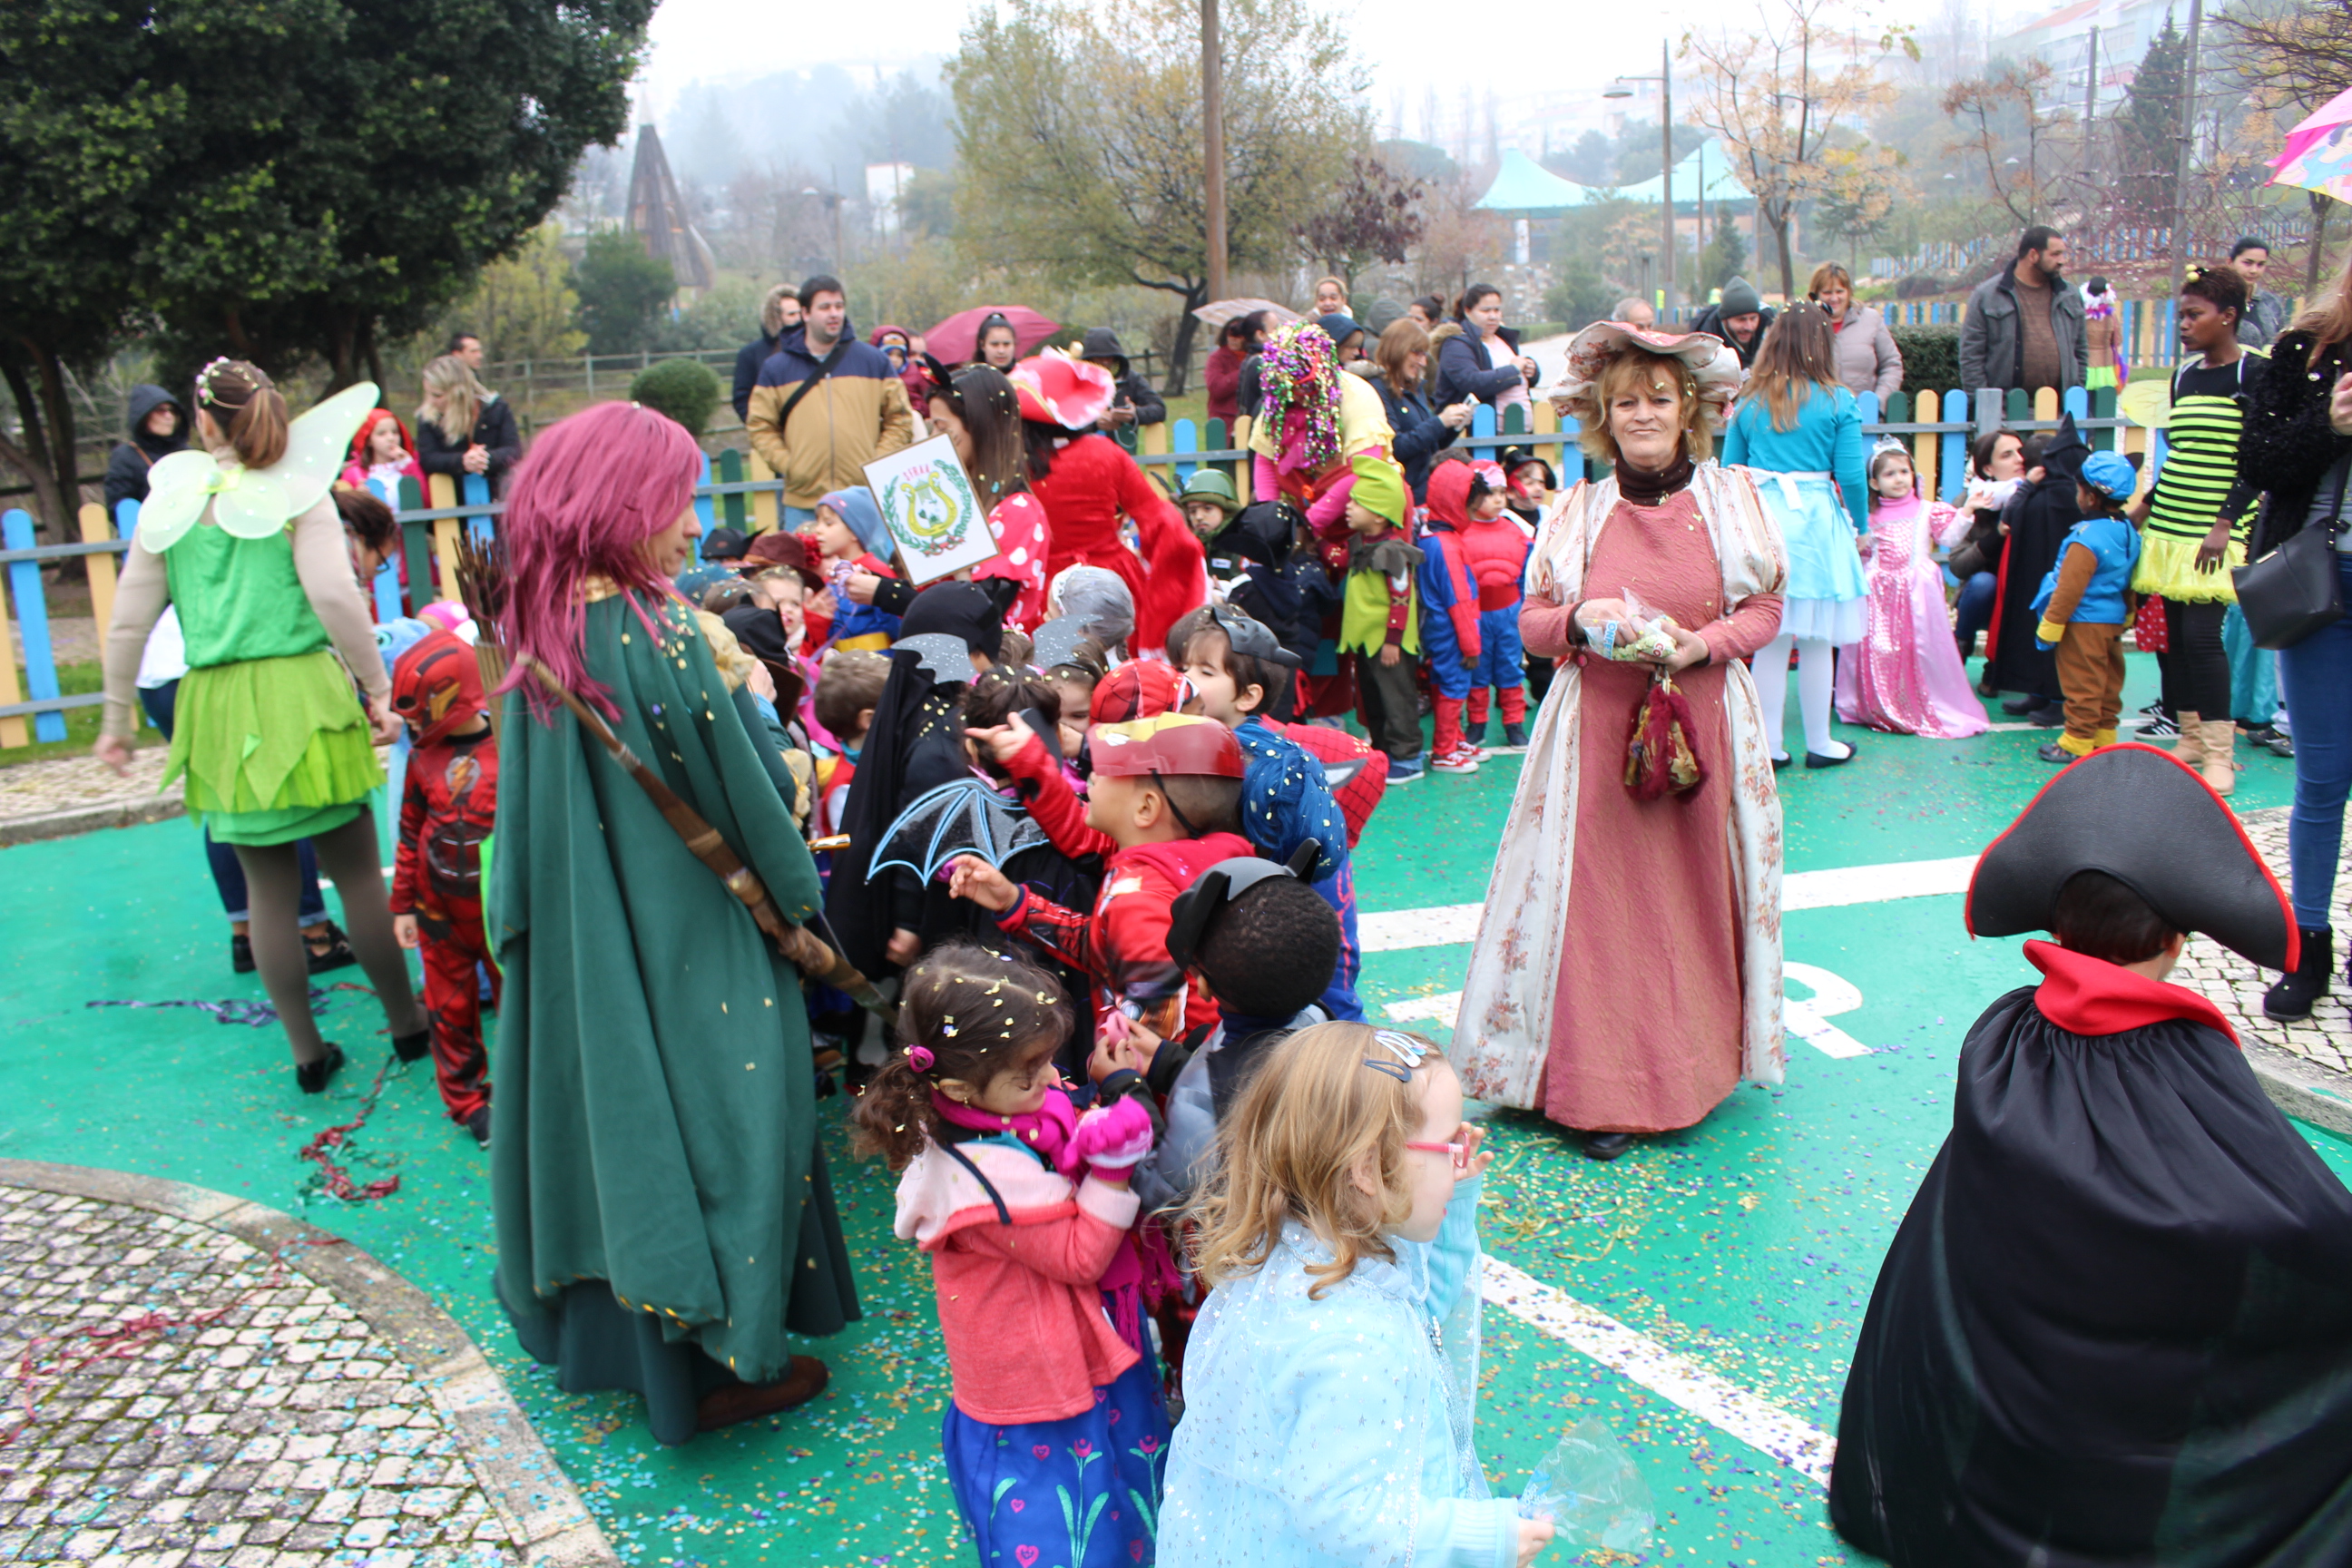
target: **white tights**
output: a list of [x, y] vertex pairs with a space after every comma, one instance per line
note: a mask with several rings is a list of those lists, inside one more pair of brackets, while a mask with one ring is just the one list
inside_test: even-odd
[[1780, 635], [1756, 655], [1754, 668], [1767, 745], [1776, 760], [1786, 754], [1781, 744], [1790, 652], [1793, 646], [1801, 655], [1798, 675], [1799, 697], [1807, 752], [1837, 759], [1849, 753], [1847, 745], [1830, 737], [1834, 673], [1832, 647], [1828, 641]]

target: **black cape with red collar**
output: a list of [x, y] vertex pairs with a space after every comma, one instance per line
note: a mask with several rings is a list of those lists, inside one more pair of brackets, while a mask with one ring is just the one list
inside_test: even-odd
[[2196, 994], [2036, 941], [2025, 952], [2048, 978], [2000, 998], [1972, 1028], [1961, 1055], [1952, 1130], [1901, 1226], [1878, 1279], [1843, 1397], [1830, 1500], [1832, 1522], [1848, 1542], [1900, 1565], [2201, 1568], [2352, 1563], [2352, 1197], [2266, 1098], [2217, 1009]]

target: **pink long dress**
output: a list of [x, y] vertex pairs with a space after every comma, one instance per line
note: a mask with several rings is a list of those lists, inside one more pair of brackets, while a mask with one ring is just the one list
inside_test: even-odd
[[[1622, 783], [1632, 719], [1651, 681], [1647, 664], [1581, 661], [1580, 772], [1572, 876], [1551, 1038], [1540, 1093], [1546, 1116], [1578, 1131], [1648, 1133], [1696, 1125], [1738, 1085], [1741, 1062], [1742, 1004], [1738, 907], [1729, 846], [1731, 741], [1724, 707], [1725, 664], [1756, 652], [1778, 632], [1781, 596], [1754, 594], [1724, 614], [1721, 566], [1688, 489], [1649, 509], [1621, 500], [1599, 535], [1585, 580], [1589, 595], [1614, 596], [1629, 586], [1650, 606], [1700, 632], [1714, 658], [1675, 677], [1696, 719], [1695, 741], [1707, 776], [1690, 795], [1639, 802]], [[1522, 638], [1529, 653], [1550, 658], [1570, 654], [1567, 608], [1529, 598], [1521, 612]]]
[[1881, 502], [1871, 512], [1872, 553], [1867, 574], [1866, 629], [1864, 641], [1842, 651], [1838, 663], [1834, 704], [1841, 720], [1883, 731], [1948, 739], [1967, 738], [1987, 731], [1990, 720], [1969, 685], [1957, 646], [1944, 596], [1943, 574], [1932, 555], [1932, 526], [1948, 510], [1915, 496], [1906, 501]]

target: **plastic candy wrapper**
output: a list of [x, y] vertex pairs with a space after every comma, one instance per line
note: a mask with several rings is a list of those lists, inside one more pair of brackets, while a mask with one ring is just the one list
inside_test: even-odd
[[1631, 1552], [1647, 1550], [1654, 1528], [1654, 1507], [1648, 1486], [1630, 1456], [1598, 1418], [1587, 1418], [1570, 1429], [1535, 1469], [1520, 1497], [1517, 1511], [1520, 1518], [1549, 1521], [1556, 1526], [1556, 1542], [1584, 1550], [1600, 1549]]
[[1603, 598], [1589, 599], [1577, 605], [1576, 617], [1589, 649], [1612, 661], [1660, 660], [1673, 654], [1675, 645], [1669, 629], [1675, 624], [1669, 616], [1652, 616], [1635, 593], [1628, 587], [1617, 599]]

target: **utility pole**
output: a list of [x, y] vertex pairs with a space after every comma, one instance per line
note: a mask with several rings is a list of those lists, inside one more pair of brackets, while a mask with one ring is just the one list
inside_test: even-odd
[[1222, 66], [1218, 0], [1201, 0], [1202, 31], [1202, 88], [1204, 127], [1204, 194], [1208, 286], [1211, 301], [1227, 298], [1227, 231], [1223, 133], [1222, 121]]
[[1662, 194], [1664, 216], [1664, 290], [1659, 314], [1662, 325], [1668, 321], [1674, 306], [1677, 247], [1672, 172], [1674, 167], [1670, 41], [1662, 40]]
[[2086, 75], [2082, 129], [2082, 172], [2086, 179], [2091, 178], [2094, 163], [2094, 128], [2095, 121], [2099, 64], [2100, 27], [2094, 24], [2088, 30]]
[[2162, 285], [2167, 298], [2178, 288], [2191, 253], [2189, 216], [2189, 199], [2199, 97], [2200, 57], [2203, 0], [2191, 0], [2181, 99], [2175, 198], [2176, 207], [2172, 230], [2170, 274]]

